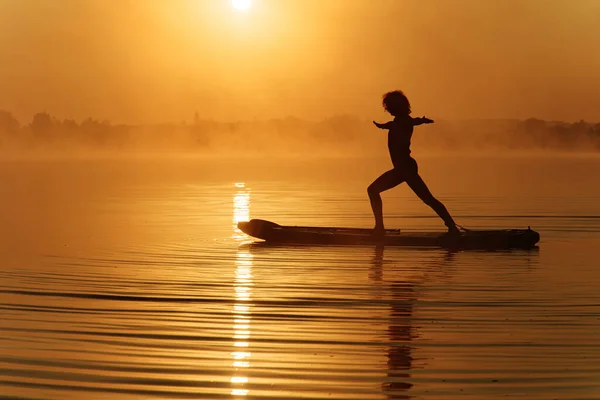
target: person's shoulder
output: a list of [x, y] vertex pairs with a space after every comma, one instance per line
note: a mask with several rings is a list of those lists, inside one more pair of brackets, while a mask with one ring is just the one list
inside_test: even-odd
[[397, 127], [401, 127], [412, 126], [414, 123], [414, 119], [409, 115], [405, 115], [407, 116], [402, 116], [394, 118], [394, 123]]

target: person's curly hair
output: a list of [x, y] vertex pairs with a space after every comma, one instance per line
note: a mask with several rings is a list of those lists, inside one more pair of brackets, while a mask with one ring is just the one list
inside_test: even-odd
[[382, 102], [384, 109], [394, 116], [401, 115], [409, 115], [411, 112], [411, 108], [409, 100], [403, 92], [399, 90], [395, 90], [387, 93], [383, 96]]

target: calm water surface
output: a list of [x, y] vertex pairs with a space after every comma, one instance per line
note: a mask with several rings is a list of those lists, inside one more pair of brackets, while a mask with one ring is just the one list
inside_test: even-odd
[[[239, 161], [176, 160], [0, 162], [0, 398], [63, 399], [221, 399], [265, 398], [279, 399], [600, 399], [600, 216], [599, 159], [591, 157], [421, 158], [419, 168], [434, 193], [443, 200], [461, 225], [469, 227], [532, 227], [543, 235], [538, 249], [530, 251], [452, 252], [434, 249], [355, 247], [269, 247], [257, 245], [234, 227], [238, 221], [257, 216], [281, 223], [370, 227], [372, 223], [365, 188], [388, 164], [387, 160]], [[442, 229], [442, 223], [403, 186], [383, 195], [388, 227]]]

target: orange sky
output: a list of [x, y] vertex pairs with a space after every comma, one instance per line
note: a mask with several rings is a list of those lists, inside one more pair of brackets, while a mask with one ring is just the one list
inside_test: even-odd
[[339, 113], [354, 113], [366, 118], [382, 118], [379, 100], [383, 91], [400, 88], [410, 96], [415, 113], [440, 118], [505, 117], [600, 121], [600, 23], [600, 1], [596, 0], [342, 0], [256, 0], [248, 13], [233, 12], [229, 0], [0, 0], [0, 109], [11, 111], [24, 123], [33, 113], [45, 110], [61, 118], [104, 117], [116, 122], [153, 122], [190, 120], [197, 109], [201, 117], [231, 120], [291, 116], [318, 118]]

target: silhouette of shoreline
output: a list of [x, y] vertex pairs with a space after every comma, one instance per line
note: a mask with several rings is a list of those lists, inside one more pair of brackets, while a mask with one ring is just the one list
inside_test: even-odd
[[[229, 122], [222, 122], [199, 118], [197, 114], [188, 122], [142, 125], [114, 124], [107, 120], [88, 118], [80, 122], [70, 119], [62, 120], [44, 112], [34, 115], [31, 121], [21, 124], [10, 112], [0, 111], [0, 151], [71, 150], [104, 150], [122, 152], [161, 150], [166, 151], [212, 152], [216, 150], [280, 154], [322, 151], [328, 153], [333, 151], [339, 154], [378, 154], [382, 144], [373, 138], [383, 139], [383, 135], [372, 127], [370, 120], [364, 120], [352, 115], [337, 115], [318, 121], [312, 121], [291, 117], [275, 119]], [[495, 150], [499, 149], [578, 152], [600, 152], [600, 123], [548, 121], [531, 118], [526, 120], [500, 119], [456, 120], [436, 120], [436, 124], [421, 130], [414, 138], [414, 150], [427, 151]]]

